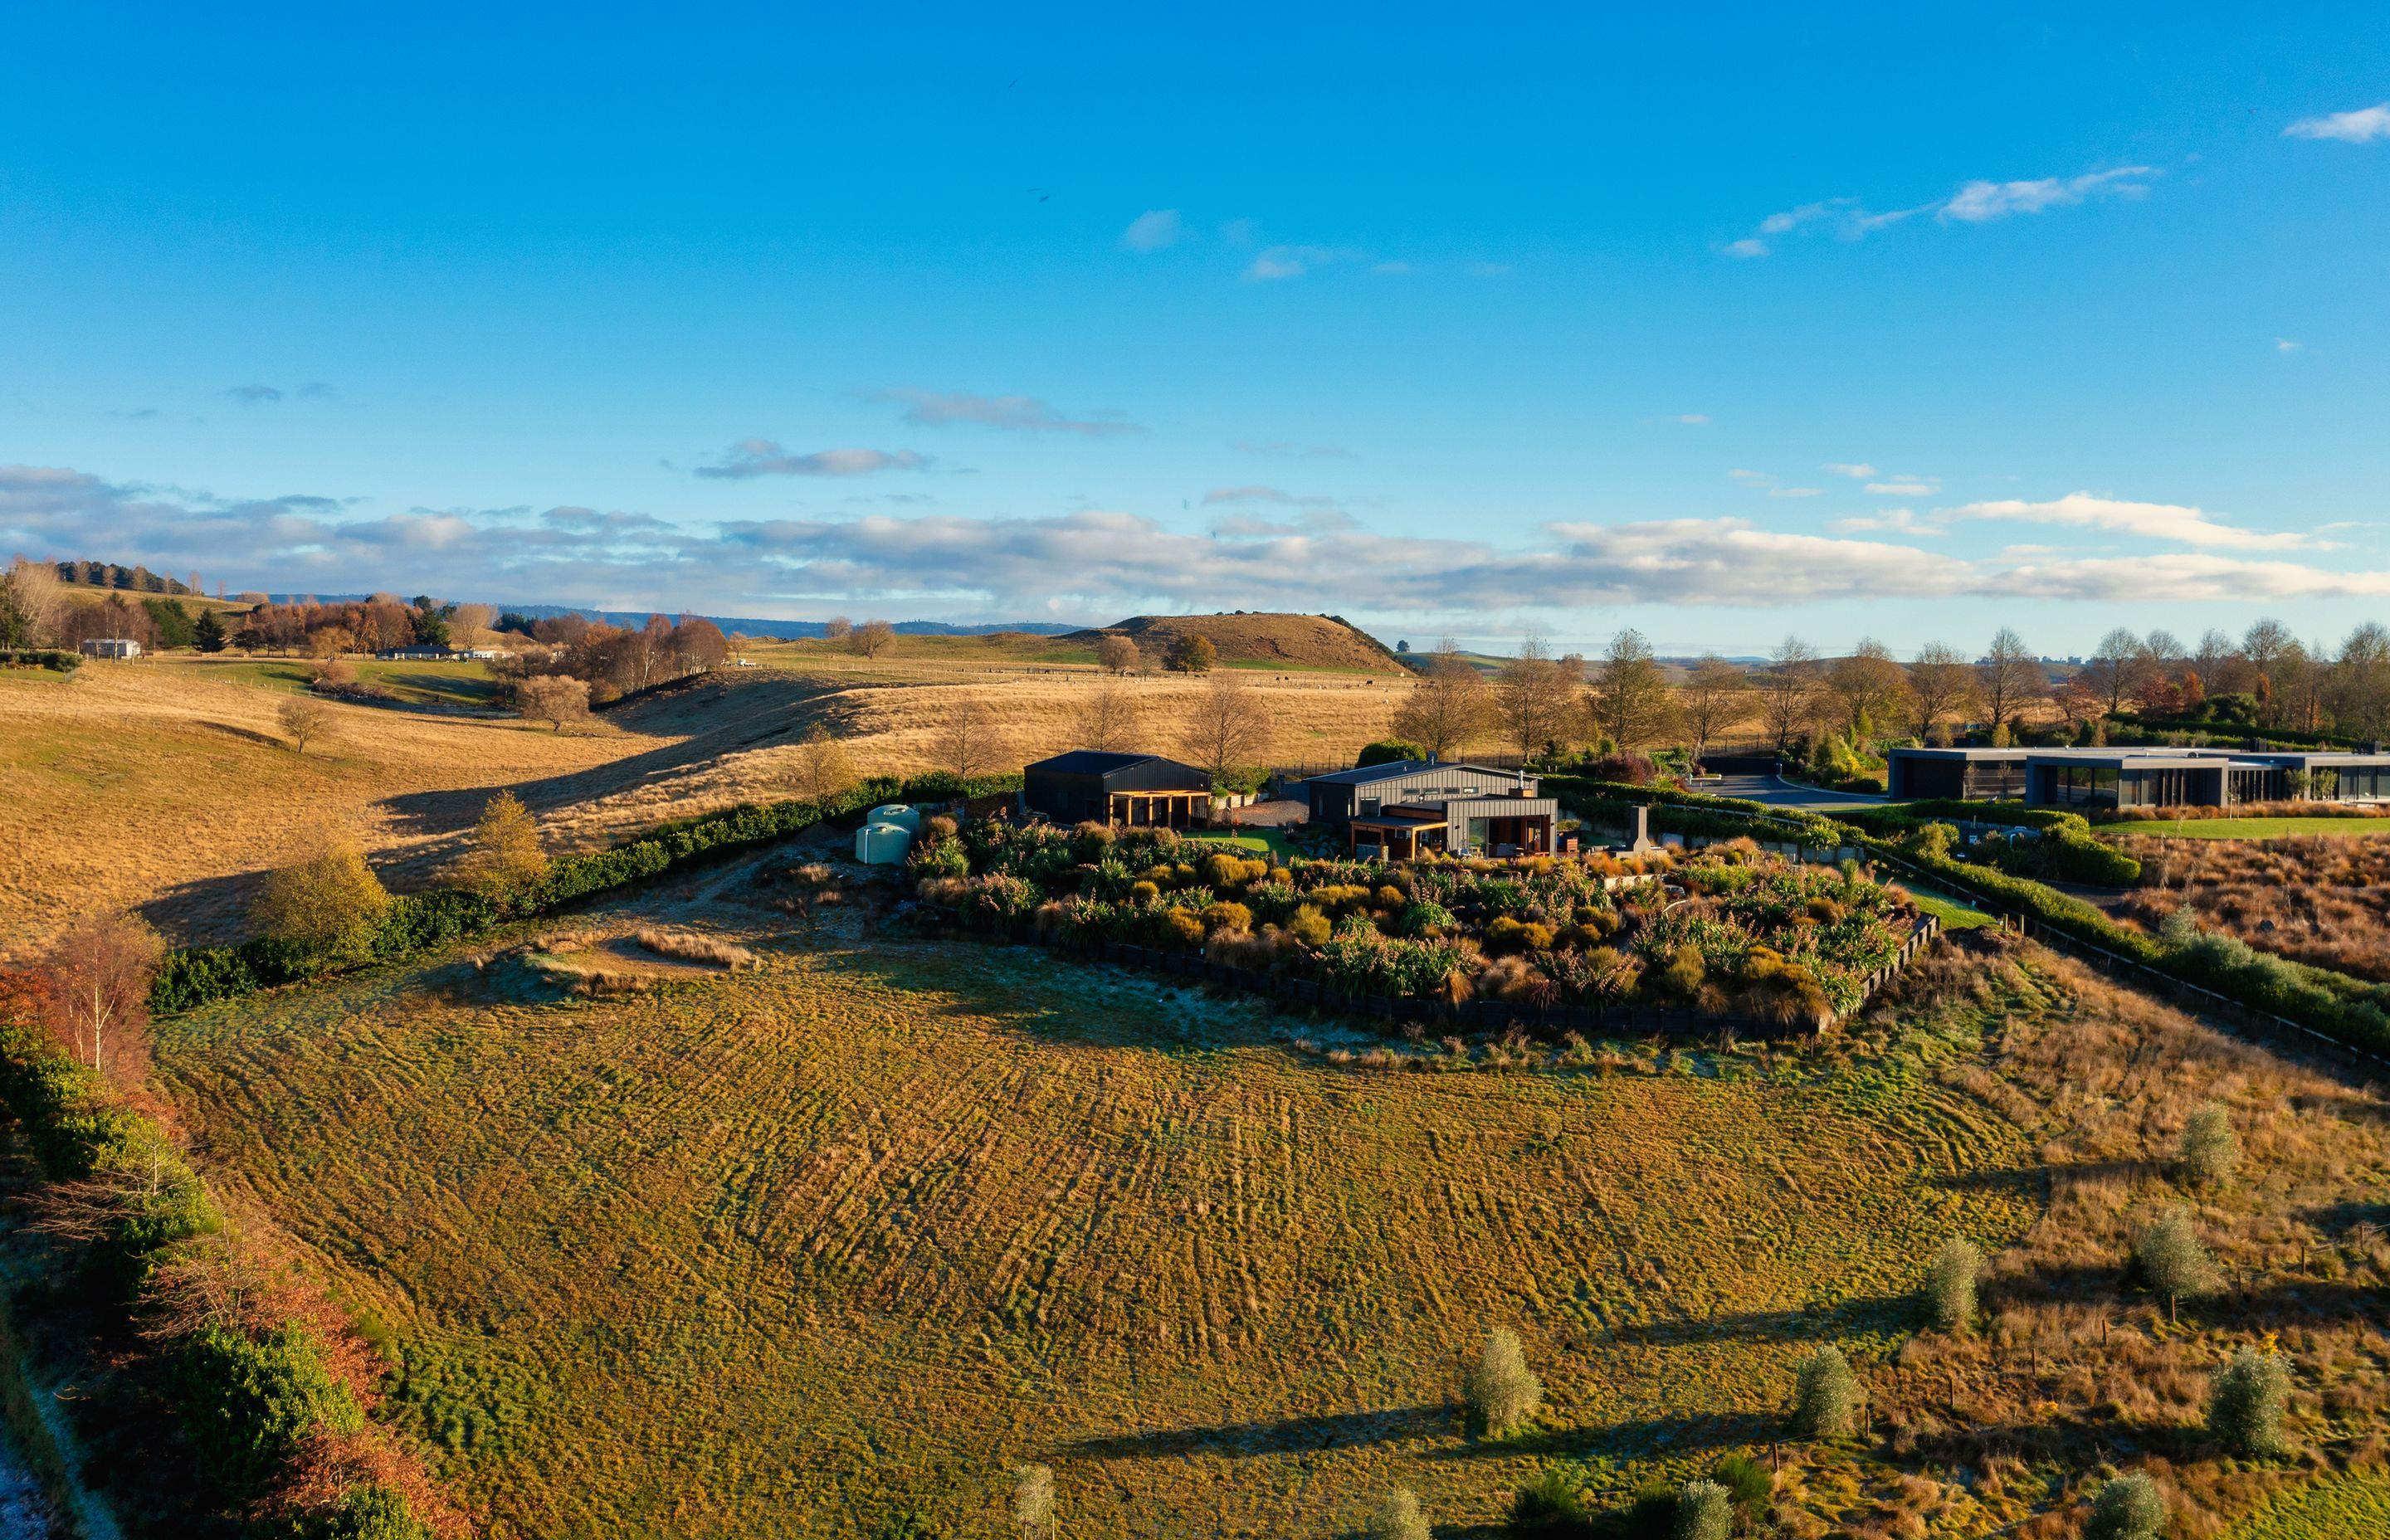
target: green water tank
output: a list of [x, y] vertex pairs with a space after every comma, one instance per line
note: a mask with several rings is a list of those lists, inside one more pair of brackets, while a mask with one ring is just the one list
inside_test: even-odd
[[855, 858], [866, 865], [884, 865], [898, 864], [905, 860], [913, 839], [912, 831], [895, 823], [870, 821], [858, 829], [855, 838]]
[[907, 804], [883, 804], [870, 810], [866, 823], [885, 823], [894, 825], [918, 836], [921, 815], [919, 810]]

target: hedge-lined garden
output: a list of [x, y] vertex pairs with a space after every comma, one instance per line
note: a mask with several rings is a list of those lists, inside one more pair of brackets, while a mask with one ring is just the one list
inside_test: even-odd
[[61, 649], [33, 648], [0, 648], [0, 666], [47, 669], [61, 673], [71, 673], [79, 668], [83, 660], [78, 652]]
[[540, 915], [714, 855], [787, 837], [820, 823], [893, 802], [941, 801], [1018, 789], [1019, 775], [960, 778], [940, 773], [908, 780], [874, 776], [833, 796], [750, 805], [664, 826], [637, 840], [549, 863], [543, 876], [523, 890], [501, 896], [482, 888], [445, 887], [392, 898], [366, 931], [330, 947], [272, 935], [228, 946], [185, 949], [169, 956], [156, 976], [149, 997], [152, 1011], [168, 1015], [262, 989], [410, 957], [430, 949], [485, 934], [509, 920]]
[[[1756, 832], [1818, 847], [1857, 845], [1903, 861], [2002, 913], [2018, 916], [2255, 1010], [2275, 1015], [2367, 1053], [2390, 1056], [2390, 987], [2258, 952], [2235, 938], [2186, 926], [2159, 937], [2122, 925], [2094, 906], [2014, 871], [2016, 841], [1979, 841], [1993, 864], [1954, 858], [1955, 830], [1938, 815], [2039, 828], [2045, 842], [2070, 851], [2090, 837], [2077, 815], [2010, 803], [1926, 802], [1849, 811], [1847, 823], [1742, 800], [1548, 776], [1562, 795], [1600, 812], [1642, 801], [1671, 807], [1671, 821], [1703, 816], [1737, 832]], [[2139, 864], [2114, 851], [2121, 863], [2106, 877], [2059, 878], [2119, 886], [2139, 877]], [[2094, 869], [2087, 853], [2061, 858], [2083, 863], [2078, 870]], [[1714, 833], [1715, 828], [1692, 828], [1685, 832]]]
[[1860, 1004], [1871, 977], [1897, 960], [1918, 918], [1889, 891], [1856, 874], [1800, 866], [1741, 845], [1626, 859], [1545, 857], [1519, 865], [1433, 859], [1402, 865], [1299, 859], [1286, 866], [1211, 851], [1163, 830], [1065, 829], [981, 821], [959, 828], [933, 820], [910, 861], [919, 900], [932, 915], [987, 935], [1038, 938], [1083, 952], [1117, 944], [1198, 955], [1242, 970], [1314, 980], [1338, 999], [1499, 999], [1574, 1006], [1663, 1004], [1713, 1014], [1819, 1027]]

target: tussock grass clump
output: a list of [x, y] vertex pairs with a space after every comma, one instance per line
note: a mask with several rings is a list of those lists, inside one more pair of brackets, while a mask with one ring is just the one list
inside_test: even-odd
[[1855, 1428], [1862, 1403], [1862, 1392], [1847, 1360], [1839, 1349], [1829, 1344], [1798, 1365], [1792, 1424], [1796, 1433], [1807, 1439], [1829, 1439], [1846, 1435]]
[[755, 954], [744, 947], [712, 937], [688, 932], [672, 931], [643, 926], [634, 932], [634, 940], [643, 948], [657, 955], [687, 961], [706, 963], [734, 970], [754, 968], [757, 961]]
[[1543, 1391], [1539, 1380], [1527, 1367], [1520, 1337], [1509, 1328], [1495, 1328], [1489, 1334], [1477, 1362], [1465, 1377], [1464, 1394], [1468, 1408], [1487, 1437], [1500, 1437], [1530, 1421], [1541, 1405]]

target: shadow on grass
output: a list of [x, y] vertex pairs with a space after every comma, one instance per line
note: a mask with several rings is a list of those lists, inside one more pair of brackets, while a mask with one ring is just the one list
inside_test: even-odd
[[1550, 1431], [1537, 1430], [1497, 1440], [1486, 1440], [1431, 1452], [1426, 1457], [1442, 1460], [1520, 1457], [1580, 1458], [1600, 1456], [1643, 1457], [1660, 1452], [1674, 1456], [1748, 1445], [1784, 1436], [1784, 1418], [1758, 1413], [1733, 1412], [1661, 1417]]
[[2163, 1163], [2150, 1161], [2113, 1160], [2070, 1163], [2047, 1163], [2015, 1168], [1966, 1172], [1934, 1178], [1934, 1185], [1949, 1191], [2009, 1192], [2036, 1198], [2047, 1192], [2051, 1184], [2062, 1179], [2135, 1181], [2164, 1173]]
[[1914, 1301], [1903, 1296], [1870, 1296], [1845, 1300], [1831, 1305], [1797, 1310], [1739, 1312], [1704, 1318], [1690, 1318], [1619, 1328], [1610, 1334], [1613, 1341], [1651, 1346], [1672, 1346], [1728, 1341], [1768, 1342], [1828, 1341], [1883, 1328], [1889, 1317], [1903, 1322], [1916, 1311]]
[[1160, 1459], [1192, 1455], [1258, 1456], [1357, 1448], [1381, 1444], [1446, 1435], [1458, 1430], [1458, 1408], [1448, 1403], [1374, 1411], [1320, 1415], [1088, 1438], [1060, 1447], [1057, 1454], [1104, 1460]]

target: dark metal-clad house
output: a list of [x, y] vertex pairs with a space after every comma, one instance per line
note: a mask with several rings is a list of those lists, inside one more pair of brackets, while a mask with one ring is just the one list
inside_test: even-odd
[[1060, 825], [1092, 821], [1111, 825], [1188, 828], [1208, 817], [1212, 794], [1211, 777], [1204, 770], [1156, 755], [1085, 750], [1067, 752], [1026, 766], [1023, 777], [1023, 800], [1029, 811]]
[[1556, 799], [1541, 796], [1536, 777], [1461, 763], [1404, 761], [1339, 771], [1304, 781], [1311, 822], [1347, 833], [1353, 846], [1375, 845], [1400, 858], [1434, 847], [1457, 853], [1545, 853], [1553, 850], [1559, 808]]
[[2390, 799], [2390, 754], [2126, 746], [2106, 748], [1998, 749], [1894, 749], [1889, 751], [1888, 794], [1895, 801], [1928, 798], [2022, 800], [2031, 805], [2101, 810], [2180, 806], [2228, 806], [2302, 798], [2319, 802], [2371, 802]]

